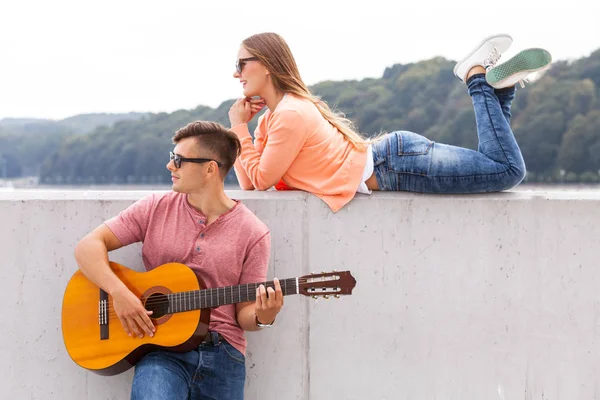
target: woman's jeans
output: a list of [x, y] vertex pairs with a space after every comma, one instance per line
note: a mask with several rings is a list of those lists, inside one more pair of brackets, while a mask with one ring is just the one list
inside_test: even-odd
[[497, 90], [487, 84], [484, 73], [471, 76], [467, 83], [468, 92], [472, 99], [479, 141], [478, 151], [433, 142], [422, 136], [412, 132], [400, 131], [389, 133], [373, 144], [374, 171], [380, 190], [434, 193], [468, 193], [493, 192], [509, 189], [519, 184], [525, 176], [525, 163], [510, 126], [510, 107], [515, 95], [515, 87]]

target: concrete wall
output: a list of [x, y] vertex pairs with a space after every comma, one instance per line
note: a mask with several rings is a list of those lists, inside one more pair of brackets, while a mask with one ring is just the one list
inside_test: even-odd
[[[285, 278], [322, 270], [351, 270], [358, 282], [352, 297], [316, 301], [302, 296], [288, 297], [274, 329], [248, 334], [246, 399], [279, 399], [593, 399], [600, 398], [600, 273], [598, 244], [600, 237], [600, 194], [519, 192], [486, 195], [444, 196], [390, 193], [361, 196], [335, 215], [318, 199], [303, 193], [259, 193], [231, 191], [230, 196], [243, 200], [272, 230], [273, 245], [269, 277]], [[142, 192], [0, 192], [0, 251], [2, 255], [0, 302], [4, 305], [0, 365], [2, 399], [128, 399], [132, 371], [113, 377], [101, 377], [77, 367], [67, 355], [61, 338], [60, 311], [64, 287], [76, 268], [72, 248], [84, 234], [146, 193]], [[131, 246], [111, 254], [112, 259], [140, 269], [140, 246]]]

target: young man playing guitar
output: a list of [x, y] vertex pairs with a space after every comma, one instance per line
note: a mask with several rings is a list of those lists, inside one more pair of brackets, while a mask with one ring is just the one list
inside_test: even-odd
[[[75, 250], [75, 258], [83, 274], [112, 297], [112, 309], [133, 341], [160, 333], [160, 325], [155, 325], [140, 299], [118, 278], [109, 265], [108, 252], [136, 242], [143, 242], [143, 260], [147, 271], [172, 261], [182, 263], [190, 267], [208, 288], [265, 281], [270, 251], [270, 237], [268, 228], [240, 202], [229, 198], [224, 191], [224, 179], [240, 152], [240, 142], [235, 134], [216, 123], [198, 121], [188, 125], [176, 132], [172, 142], [176, 144], [167, 167], [172, 176], [173, 191], [165, 194], [153, 194], [140, 200], [95, 229], [81, 240]], [[198, 348], [187, 352], [154, 351], [144, 356], [136, 365], [131, 394], [132, 399], [182, 399], [209, 398], [233, 400], [243, 398], [245, 375], [245, 355], [246, 342], [243, 331], [254, 331], [273, 324], [284, 302], [279, 282], [275, 279], [273, 288], [257, 287], [256, 301], [219, 306], [210, 314], [209, 333]]]

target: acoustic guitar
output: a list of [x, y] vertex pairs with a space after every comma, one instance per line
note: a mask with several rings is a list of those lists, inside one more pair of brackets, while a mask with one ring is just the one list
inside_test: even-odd
[[[273, 281], [207, 289], [190, 268], [181, 263], [167, 263], [148, 272], [137, 272], [111, 261], [111, 268], [130, 290], [139, 297], [147, 310], [154, 312], [150, 317], [157, 328], [154, 337], [133, 338], [127, 335], [112, 307], [112, 298], [103, 290], [90, 281], [78, 270], [71, 278], [65, 290], [62, 308], [62, 332], [66, 349], [75, 363], [82, 367], [102, 375], [114, 375], [129, 369], [148, 352], [159, 349], [183, 352], [197, 348], [207, 334], [211, 308], [255, 300], [257, 287], [262, 284], [266, 287], [274, 287]], [[316, 298], [334, 296], [350, 295], [357, 282], [349, 271], [339, 272], [335, 271], [280, 280], [283, 296], [299, 294]]]

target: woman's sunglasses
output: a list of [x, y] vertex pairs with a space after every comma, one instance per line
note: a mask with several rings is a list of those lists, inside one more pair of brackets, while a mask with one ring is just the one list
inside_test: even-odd
[[236, 70], [238, 74], [241, 74], [244, 67], [247, 62], [252, 61], [258, 61], [260, 60], [256, 57], [249, 57], [247, 58], [242, 58], [237, 60], [236, 65]]

